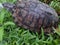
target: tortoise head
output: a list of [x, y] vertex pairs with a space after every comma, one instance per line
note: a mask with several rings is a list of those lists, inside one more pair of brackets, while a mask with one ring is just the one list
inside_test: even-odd
[[4, 8], [5, 8], [12, 13], [15, 6], [15, 4], [9, 3], [4, 3], [2, 4]]

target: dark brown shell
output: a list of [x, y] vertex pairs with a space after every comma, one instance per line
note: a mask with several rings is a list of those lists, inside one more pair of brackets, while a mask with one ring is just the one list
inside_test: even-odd
[[13, 10], [13, 15], [12, 16], [14, 17], [14, 21], [17, 25], [22, 27], [26, 29], [28, 29], [34, 32], [41, 32], [41, 27], [45, 28], [44, 29], [45, 34], [46, 32], [49, 33], [53, 31], [52, 27], [54, 27], [58, 24], [56, 24], [58, 20], [58, 16], [54, 9], [53, 9], [46, 4], [43, 3], [37, 0], [18, 0], [16, 3], [15, 7], [11, 10]]

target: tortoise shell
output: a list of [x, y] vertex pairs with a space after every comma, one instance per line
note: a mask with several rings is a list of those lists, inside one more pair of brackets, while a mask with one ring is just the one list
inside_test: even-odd
[[58, 16], [54, 9], [47, 5], [48, 4], [43, 3], [38, 0], [17, 0], [15, 4], [9, 3], [3, 3], [3, 6], [12, 13], [13, 19], [14, 17], [14, 22], [19, 26], [24, 27], [22, 28], [29, 29], [31, 31], [40, 33], [41, 31], [41, 27], [43, 27], [45, 33], [49, 33], [53, 32], [53, 31], [52, 27], [55, 27], [56, 28], [58, 20]]

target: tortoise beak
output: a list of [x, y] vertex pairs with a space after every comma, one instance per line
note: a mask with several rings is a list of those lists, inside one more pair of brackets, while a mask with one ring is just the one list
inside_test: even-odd
[[2, 4], [4, 8], [5, 8], [9, 11], [12, 11], [13, 7], [14, 9], [15, 4], [9, 3], [4, 3]]

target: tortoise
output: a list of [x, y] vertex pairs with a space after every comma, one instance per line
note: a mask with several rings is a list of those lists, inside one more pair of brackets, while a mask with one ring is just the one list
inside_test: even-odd
[[9, 11], [10, 11], [14, 20], [14, 21], [16, 24], [17, 25], [24, 28], [29, 30], [33, 32], [37, 32], [40, 33], [41, 32], [41, 28], [43, 28], [44, 33], [51, 33], [55, 30], [51, 27], [57, 28], [58, 19], [59, 19], [57, 14], [54, 9], [49, 6], [48, 5], [44, 3], [39, 1], [40, 0], [17, 0], [16, 3], [12, 3], [6, 2], [2, 4], [4, 7], [5, 8]]

